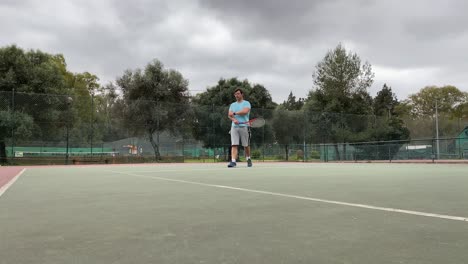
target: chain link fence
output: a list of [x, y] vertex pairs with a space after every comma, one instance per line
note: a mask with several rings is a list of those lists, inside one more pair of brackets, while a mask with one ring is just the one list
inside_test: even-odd
[[[147, 100], [126, 101], [121, 98], [104, 94], [98, 95], [57, 95], [22, 93], [14, 92], [0, 92], [0, 157], [2, 163], [17, 164], [74, 164], [107, 163], [182, 162], [223, 162], [230, 159], [230, 129], [231, 121], [227, 118], [228, 106], [204, 105], [177, 105]], [[437, 140], [435, 118], [417, 119], [406, 117], [402, 119], [401, 128], [409, 131], [409, 139], [388, 140], [401, 132], [390, 124], [396, 120], [390, 114], [386, 116], [362, 115], [311, 111], [306, 108], [300, 111], [291, 111], [276, 109], [252, 108], [250, 118], [261, 117], [266, 118], [266, 125], [260, 128], [252, 128], [251, 146], [253, 159], [259, 161], [303, 161], [307, 162], [350, 161], [382, 161], [409, 160], [468, 159], [468, 119], [439, 118], [439, 137]]]

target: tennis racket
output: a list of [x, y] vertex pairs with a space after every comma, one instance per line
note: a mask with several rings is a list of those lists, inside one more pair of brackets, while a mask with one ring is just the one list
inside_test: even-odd
[[250, 120], [246, 122], [239, 122], [239, 124], [247, 124], [251, 127], [256, 128], [264, 126], [266, 122], [264, 118], [259, 117]]

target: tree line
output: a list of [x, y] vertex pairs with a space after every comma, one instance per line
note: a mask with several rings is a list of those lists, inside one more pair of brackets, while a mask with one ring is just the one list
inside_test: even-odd
[[[421, 138], [435, 116], [435, 106], [443, 118], [463, 120], [468, 116], [468, 94], [453, 86], [427, 86], [403, 100], [398, 100], [389, 85], [385, 84], [374, 98], [368, 93], [374, 79], [371, 63], [361, 61], [360, 57], [340, 44], [327, 52], [321, 61], [311, 70], [312, 88], [306, 98], [296, 98], [291, 87], [288, 99], [281, 103], [274, 102], [269, 91], [265, 86], [236, 78], [222, 78], [203, 92], [191, 97], [189, 91], [189, 82], [178, 70], [165, 68], [162, 62], [156, 59], [151, 61], [142, 69], [128, 69], [113, 82], [101, 86], [98, 76], [89, 72], [73, 73], [68, 70], [64, 55], [47, 54], [39, 50], [24, 50], [14, 45], [0, 48], [0, 158], [2, 163], [7, 162], [6, 147], [7, 142], [34, 139], [42, 141], [63, 141], [65, 131], [70, 134], [72, 142], [109, 142], [132, 136], [144, 137], [152, 144], [156, 161], [161, 158], [159, 136], [163, 133], [201, 141], [208, 148], [229, 146], [227, 108], [233, 101], [233, 91], [237, 88], [242, 88], [253, 107], [251, 117], [261, 116], [268, 120], [266, 126], [254, 132], [252, 142], [258, 145], [268, 142], [282, 145], [287, 156], [290, 146], [295, 144], [372, 142]], [[336, 156], [340, 157], [339, 150], [336, 146]], [[398, 152], [398, 144], [391, 152]]]

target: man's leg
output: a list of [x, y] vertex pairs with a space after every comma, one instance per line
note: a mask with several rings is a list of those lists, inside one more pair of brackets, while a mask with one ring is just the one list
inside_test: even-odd
[[238, 153], [238, 147], [237, 145], [233, 145], [231, 148], [231, 160], [229, 164], [228, 165], [229, 168], [236, 167], [236, 161]]
[[245, 150], [247, 163], [248, 167], [252, 167], [252, 164], [250, 152], [250, 146], [248, 146], [244, 148]]
[[231, 138], [231, 145], [232, 143], [231, 152], [231, 161], [230, 161], [228, 166], [229, 168], [234, 167], [236, 166], [236, 162], [238, 154], [238, 147], [240, 139], [239, 136], [237, 129], [236, 129], [233, 127], [231, 127], [231, 132], [230, 130]]
[[237, 145], [233, 145], [231, 149], [231, 155], [232, 161], [236, 162], [235, 161], [237, 160], [238, 154], [238, 147]]
[[251, 156], [250, 145], [251, 133], [250, 128], [246, 127], [243, 131], [242, 140], [245, 152], [246, 159], [247, 161], [248, 167], [251, 167], [252, 165]]
[[245, 151], [246, 158], [249, 159], [251, 157], [250, 152], [250, 146], [246, 146], [248, 147], [244, 147]]

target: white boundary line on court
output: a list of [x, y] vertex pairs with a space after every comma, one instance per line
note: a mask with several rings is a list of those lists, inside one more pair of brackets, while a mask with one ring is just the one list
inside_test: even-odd
[[15, 182], [26, 170], [26, 168], [24, 168], [13, 178], [6, 184], [4, 186], [0, 187], [0, 197], [6, 192], [8, 188], [12, 186]]
[[257, 167], [254, 169], [246, 167], [235, 168], [227, 169], [226, 167], [212, 168], [197, 168], [177, 169], [172, 169], [152, 170], [140, 170], [142, 171], [136, 170], [132, 172], [143, 173], [149, 173], [168, 172], [180, 172], [201, 171], [235, 171], [241, 169], [256, 171], [254, 170], [259, 168], [264, 169], [297, 169], [302, 168], [300, 169], [309, 168], [311, 167], [299, 167], [295, 166], [297, 167]]
[[399, 213], [444, 219], [451, 220], [459, 221], [468, 222], [468, 218], [465, 217], [446, 215], [408, 210], [393, 208], [368, 205], [355, 203], [351, 203], [310, 197], [295, 195], [273, 192], [251, 189], [220, 185], [203, 183], [183, 180], [166, 178], [162, 177], [152, 176], [148, 176], [130, 173], [109, 170], [109, 172], [144, 178], [167, 181], [190, 184], [211, 187], [234, 190], [247, 192], [264, 194], [282, 197], [292, 198], [311, 201], [354, 207], [376, 210]]

